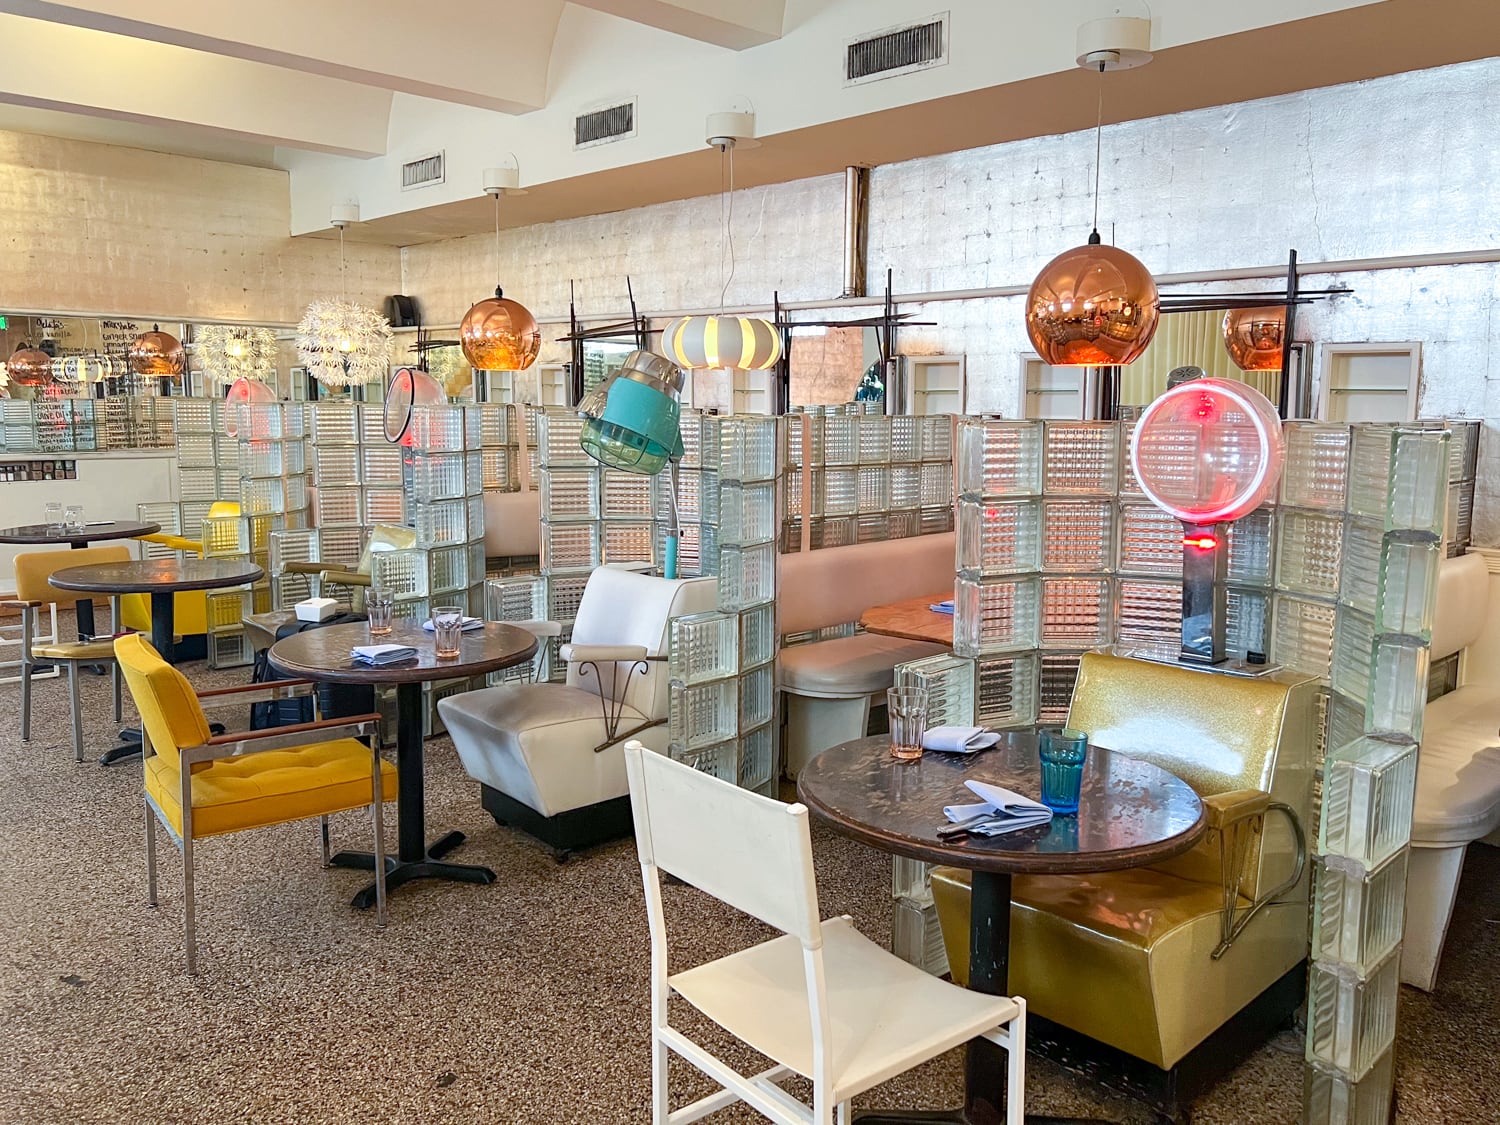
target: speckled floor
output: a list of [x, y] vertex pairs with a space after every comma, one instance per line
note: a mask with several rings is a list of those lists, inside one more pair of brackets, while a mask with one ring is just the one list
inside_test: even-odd
[[[145, 907], [139, 766], [74, 765], [67, 744], [63, 683], [39, 684], [35, 740], [19, 743], [18, 688], [1, 684], [0, 893], [0, 1121], [42, 1125], [100, 1122], [196, 1123], [259, 1122], [625, 1123], [646, 1120], [649, 1093], [645, 919], [633, 845], [622, 841], [558, 866], [539, 845], [490, 821], [445, 738], [427, 745], [429, 834], [456, 827], [471, 837], [457, 857], [496, 869], [492, 887], [422, 883], [394, 894], [386, 931], [346, 905], [362, 876], [319, 867], [313, 823], [208, 841], [199, 849], [200, 976], [182, 971], [179, 862], [169, 845], [162, 855], [162, 906]], [[1499, 1047], [1500, 852], [1477, 847], [1471, 856], [1438, 990], [1431, 996], [1403, 989], [1398, 1088], [1403, 1123], [1456, 1125], [1500, 1120], [1488, 1097]], [[1195, 1123], [1293, 1123], [1300, 1110], [1301, 1040], [1290, 1031], [1265, 1047], [1194, 1108]], [[815, 840], [824, 914], [851, 913], [866, 934], [888, 939], [888, 858], [821, 832]], [[688, 887], [666, 889], [680, 963], [715, 956], [758, 939], [766, 931]], [[1028, 1070], [1028, 1108], [1035, 1112], [1089, 1114], [1135, 1125], [1153, 1118], [1130, 1102], [1103, 1096], [1035, 1056]], [[960, 1094], [959, 1053], [955, 1052], [869, 1093], [859, 1106], [943, 1107]], [[88, 744], [97, 751], [111, 742], [106, 679], [86, 682]], [[684, 1011], [680, 1020], [742, 1067], [754, 1060]], [[351, 814], [335, 824], [335, 845], [366, 847], [366, 822]], [[683, 1096], [709, 1089], [688, 1067], [674, 1063], [673, 1078]], [[246, 675], [189, 669], [199, 683], [242, 681]], [[712, 1121], [759, 1120], [741, 1107]]]

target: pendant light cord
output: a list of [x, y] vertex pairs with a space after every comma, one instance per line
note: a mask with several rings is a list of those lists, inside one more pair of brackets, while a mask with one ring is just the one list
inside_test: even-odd
[[345, 258], [344, 237], [344, 227], [341, 222], [338, 228], [339, 232], [341, 290], [341, 301], [347, 304], [347, 270]]
[[[721, 159], [721, 167], [727, 160], [728, 186], [727, 194], [721, 197], [721, 214], [724, 224], [724, 231], [721, 246], [721, 316], [725, 311], [728, 289], [734, 277], [736, 265], [732, 231], [734, 182], [734, 145], [732, 141], [724, 147], [724, 155]], [[724, 252], [727, 247], [729, 265], [727, 277], [724, 272]]]
[[1093, 199], [1093, 219], [1091, 235], [1089, 239], [1089, 244], [1096, 244], [1100, 241], [1098, 231], [1098, 215], [1102, 144], [1102, 112], [1104, 85], [1105, 63], [1101, 60], [1098, 66], [1099, 78], [1097, 96], [1096, 119], [1096, 151]]
[[496, 279], [496, 297], [501, 296], [501, 284], [500, 280], [501, 268], [500, 214], [500, 192], [496, 191], [493, 196], [494, 204], [494, 236]]

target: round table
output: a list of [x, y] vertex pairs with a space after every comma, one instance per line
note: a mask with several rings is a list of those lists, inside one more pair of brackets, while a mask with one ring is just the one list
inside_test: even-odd
[[[68, 545], [70, 549], [81, 549], [94, 542], [132, 538], [160, 532], [159, 523], [135, 521], [103, 521], [84, 524], [82, 531], [68, 531], [50, 524], [22, 525], [0, 529], [0, 543], [23, 545]], [[95, 635], [94, 607], [91, 599], [80, 599], [76, 604], [76, 618], [80, 639], [90, 638]]]
[[921, 597], [873, 607], [861, 615], [859, 622], [866, 632], [891, 636], [896, 638], [934, 643], [949, 647], [953, 646], [954, 614], [932, 611], [931, 606], [953, 598], [953, 592], [949, 590]]
[[205, 590], [236, 586], [257, 581], [265, 576], [261, 567], [238, 559], [168, 559], [96, 564], [59, 570], [51, 576], [50, 583], [60, 589], [111, 594], [145, 593], [150, 595], [152, 624], [151, 633], [152, 644], [165, 661], [172, 663], [175, 655], [175, 592]]
[[[1003, 732], [998, 746], [969, 756], [929, 752], [915, 762], [892, 759], [886, 734], [838, 745], [816, 756], [798, 775], [798, 798], [836, 831], [883, 851], [972, 871], [970, 988], [992, 994], [1008, 994], [1008, 958], [1012, 874], [1056, 874], [1108, 871], [1147, 865], [1188, 851], [1206, 832], [1205, 810], [1194, 790], [1176, 775], [1149, 763], [1090, 746], [1076, 816], [1056, 816], [1046, 825], [992, 837], [967, 836], [941, 841], [935, 833], [947, 824], [942, 807], [979, 800], [963, 783], [970, 778], [991, 782], [1034, 799], [1040, 796], [1040, 778], [1035, 729]], [[885, 1112], [860, 1116], [863, 1122], [957, 1121], [1003, 1121], [1005, 1062], [995, 1045], [977, 1038], [967, 1048], [965, 1107], [949, 1118]]]
[[[287, 676], [348, 684], [397, 686], [398, 854], [386, 857], [388, 891], [415, 879], [440, 878], [473, 883], [491, 883], [496, 878], [490, 868], [439, 861], [466, 838], [460, 831], [449, 832], [429, 845], [426, 841], [424, 802], [423, 705], [422, 682], [476, 676], [529, 661], [538, 649], [533, 634], [511, 625], [491, 623], [463, 634], [458, 657], [439, 660], [434, 651], [433, 634], [409, 621], [396, 621], [389, 636], [371, 638], [366, 624], [347, 624], [303, 631], [276, 642], [267, 653], [271, 667]], [[374, 643], [407, 644], [419, 652], [410, 662], [374, 667], [354, 663], [351, 648]], [[375, 858], [371, 853], [346, 852], [333, 856], [334, 865], [373, 870]], [[358, 892], [352, 903], [365, 909], [375, 903], [374, 884]]]

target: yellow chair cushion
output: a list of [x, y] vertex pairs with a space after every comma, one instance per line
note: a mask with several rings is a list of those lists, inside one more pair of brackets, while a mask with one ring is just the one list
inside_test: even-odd
[[[342, 739], [278, 751], [269, 751], [217, 760], [192, 775], [193, 838], [261, 827], [368, 806], [371, 802], [371, 750], [354, 739]], [[181, 836], [180, 771], [174, 762], [161, 755], [153, 755], [145, 761], [145, 789]], [[383, 792], [388, 801], [396, 797], [396, 767], [382, 761]]]
[[31, 655], [38, 660], [61, 661], [113, 662], [115, 657], [113, 638], [82, 642], [67, 642], [44, 644], [34, 644], [31, 648]]

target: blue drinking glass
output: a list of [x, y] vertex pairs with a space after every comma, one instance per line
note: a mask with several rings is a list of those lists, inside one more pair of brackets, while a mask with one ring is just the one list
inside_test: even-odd
[[1087, 733], [1067, 728], [1041, 730], [1039, 741], [1041, 780], [1041, 802], [1058, 814], [1074, 814], [1078, 809], [1084, 763], [1087, 757]]

